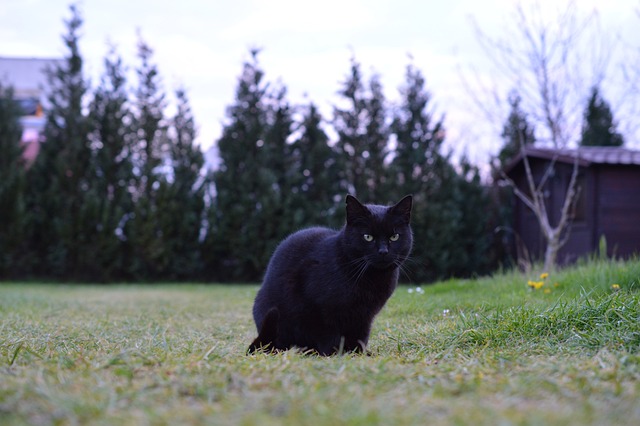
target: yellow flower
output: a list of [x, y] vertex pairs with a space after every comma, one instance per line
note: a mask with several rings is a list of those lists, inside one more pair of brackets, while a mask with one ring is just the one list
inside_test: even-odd
[[533, 281], [529, 280], [528, 282], [528, 286], [535, 290], [538, 290], [544, 286], [544, 282], [542, 281]]
[[544, 290], [544, 294], [549, 294], [551, 293], [551, 289], [547, 288], [545, 289]]
[[545, 272], [546, 273], [542, 273], [540, 276], [540, 279], [542, 280], [546, 280], [544, 279], [548, 278], [549, 274]]
[[618, 284], [612, 284], [611, 288], [616, 291], [619, 290], [620, 290], [620, 285]]

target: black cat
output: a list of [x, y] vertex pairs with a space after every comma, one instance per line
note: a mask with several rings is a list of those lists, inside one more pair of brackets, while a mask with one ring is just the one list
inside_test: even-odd
[[346, 199], [346, 225], [339, 231], [319, 227], [302, 230], [291, 235], [278, 246], [269, 263], [263, 283], [255, 299], [253, 314], [259, 335], [248, 348], [249, 353], [259, 350], [278, 351], [294, 347], [324, 355], [346, 352], [363, 352], [367, 344], [373, 320], [396, 288], [400, 266], [408, 258], [412, 244], [410, 223], [412, 196], [407, 196], [391, 207], [361, 204], [355, 197], [348, 195]]

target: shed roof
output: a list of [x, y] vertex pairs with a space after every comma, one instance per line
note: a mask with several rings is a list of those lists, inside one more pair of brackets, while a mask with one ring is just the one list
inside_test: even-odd
[[[576, 158], [580, 166], [588, 166], [594, 164], [607, 164], [636, 165], [640, 166], [640, 150], [636, 150], [620, 147], [582, 147], [575, 149], [558, 149], [536, 148], [525, 148], [526, 157], [573, 164]], [[519, 153], [507, 166], [505, 172], [509, 173], [514, 168], [522, 161], [523, 154]]]

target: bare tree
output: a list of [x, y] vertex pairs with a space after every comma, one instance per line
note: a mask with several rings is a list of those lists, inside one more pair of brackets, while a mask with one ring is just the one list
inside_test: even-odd
[[570, 181], [565, 195], [558, 222], [554, 227], [551, 223], [545, 200], [544, 188], [553, 173], [557, 156], [552, 159], [539, 182], [535, 182], [528, 157], [527, 149], [524, 144], [520, 144], [522, 160], [524, 165], [527, 184], [527, 188], [523, 190], [503, 171], [501, 175], [502, 181], [511, 187], [516, 195], [534, 214], [539, 224], [545, 242], [544, 271], [550, 271], [555, 269], [559, 252], [569, 239], [571, 222], [570, 213], [572, 207], [577, 199], [580, 189], [577, 184], [577, 180], [579, 169], [579, 150], [576, 149]]
[[527, 112], [536, 128], [537, 140], [555, 148], [566, 148], [579, 137], [583, 106], [591, 88], [600, 85], [606, 75], [615, 46], [601, 29], [597, 13], [582, 14], [573, 0], [562, 9], [551, 11], [542, 7], [540, 1], [517, 4], [505, 25], [502, 35], [497, 37], [490, 36], [474, 21], [476, 37], [491, 66], [491, 82], [479, 72], [472, 73], [473, 82], [465, 74], [462, 78], [476, 105], [489, 120], [501, 124], [503, 119], [504, 97], [499, 93], [516, 88], [522, 99], [522, 106]]
[[[564, 8], [551, 12], [542, 8], [541, 1], [517, 4], [502, 36], [495, 38], [489, 36], [475, 23], [476, 34], [485, 55], [492, 65], [491, 76], [501, 83], [490, 84], [476, 72], [473, 84], [462, 76], [472, 98], [486, 119], [498, 126], [504, 122], [504, 102], [497, 87], [517, 90], [522, 100], [522, 106], [535, 128], [536, 140], [546, 146], [557, 149], [566, 148], [576, 143], [579, 137], [584, 103], [591, 87], [598, 86], [604, 80], [613, 49], [611, 44], [600, 28], [598, 16], [595, 12], [584, 15], [572, 0]], [[567, 242], [571, 220], [570, 209], [577, 197], [578, 150], [576, 154], [573, 170], [561, 210], [559, 222], [553, 227], [545, 202], [544, 187], [554, 173], [555, 159], [550, 162], [540, 182], [535, 182], [524, 145], [520, 143], [527, 181], [526, 188], [519, 188], [505, 173], [501, 175], [503, 182], [512, 187], [516, 195], [535, 215], [546, 243], [544, 268], [549, 270], [555, 267], [559, 250]]]
[[[638, 44], [637, 38], [630, 40], [620, 36], [617, 41], [623, 50], [622, 54], [624, 59], [620, 65], [620, 69], [622, 76], [620, 80], [624, 82], [620, 99], [614, 99], [614, 106], [623, 112], [622, 116], [629, 119], [620, 120], [621, 129], [625, 134], [627, 143], [636, 144], [640, 144], [640, 120], [636, 120], [640, 113], [640, 44]], [[634, 11], [637, 23], [640, 25], [640, 1]]]

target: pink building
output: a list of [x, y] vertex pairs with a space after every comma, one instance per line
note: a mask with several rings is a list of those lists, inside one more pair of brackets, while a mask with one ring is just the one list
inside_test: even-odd
[[62, 60], [58, 59], [4, 57], [0, 57], [0, 81], [4, 87], [13, 87], [15, 98], [22, 107], [23, 115], [20, 121], [23, 127], [22, 141], [25, 146], [24, 156], [27, 164], [31, 164], [35, 159], [39, 151], [43, 138], [42, 134], [46, 120], [44, 113], [46, 107], [47, 69], [52, 68]]

